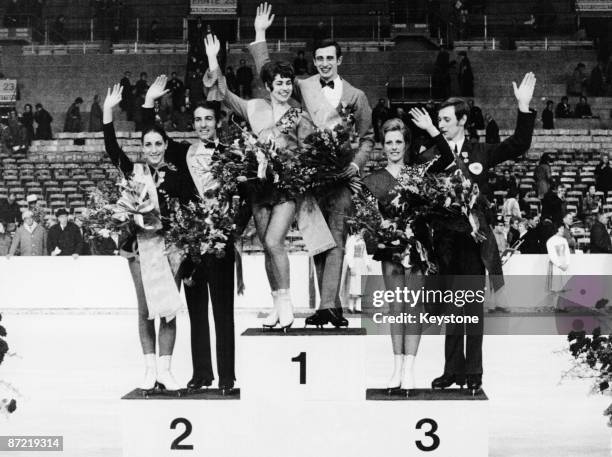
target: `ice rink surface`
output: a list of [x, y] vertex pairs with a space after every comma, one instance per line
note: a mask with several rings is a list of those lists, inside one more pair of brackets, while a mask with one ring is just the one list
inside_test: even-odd
[[[143, 374], [143, 363], [138, 339], [135, 311], [12, 311], [3, 313], [3, 323], [8, 330], [7, 342], [16, 356], [7, 358], [0, 369], [0, 378], [17, 387], [20, 393], [17, 412], [7, 418], [0, 417], [0, 435], [64, 435], [64, 457], [118, 457], [122, 455], [121, 443], [120, 398], [139, 383]], [[580, 456], [599, 457], [610, 456], [610, 431], [602, 414], [612, 398], [589, 394], [591, 382], [586, 380], [561, 380], [562, 373], [570, 367], [570, 357], [562, 350], [568, 346], [563, 336], [485, 336], [483, 385], [489, 398], [489, 455], [497, 457], [569, 457]], [[369, 387], [384, 387], [391, 372], [392, 357], [389, 336], [367, 336], [367, 374]], [[428, 387], [432, 379], [442, 373], [443, 353], [443, 338], [439, 336], [424, 336], [417, 359], [417, 387]], [[179, 383], [186, 384], [191, 374], [188, 315], [184, 312], [178, 316], [177, 339], [173, 361], [173, 371]], [[245, 342], [238, 336], [246, 328], [258, 326], [257, 314], [252, 311], [236, 311], [237, 352]], [[343, 440], [360, 439], [363, 431], [347, 429]], [[11, 452], [13, 456], [52, 455], [46, 452]], [[239, 365], [237, 371], [237, 386], [241, 385]], [[358, 325], [359, 320], [352, 320], [351, 326]]]

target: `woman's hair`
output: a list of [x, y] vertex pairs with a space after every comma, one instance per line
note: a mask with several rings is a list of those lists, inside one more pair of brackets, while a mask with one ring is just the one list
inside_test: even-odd
[[411, 133], [402, 120], [398, 118], [391, 118], [384, 123], [381, 128], [382, 133], [383, 143], [384, 145], [384, 138], [388, 132], [397, 131], [401, 133], [405, 141], [407, 150], [411, 143]]
[[144, 138], [146, 134], [153, 132], [158, 133], [166, 144], [168, 141], [168, 136], [164, 129], [161, 127], [157, 125], [153, 125], [144, 128], [141, 135], [141, 143], [144, 143]]
[[548, 153], [544, 153], [541, 157], [539, 163], [540, 164], [550, 164], [552, 160], [550, 155]]
[[278, 61], [274, 62], [269, 62], [264, 65], [261, 70], [260, 75], [261, 79], [266, 87], [271, 90], [272, 84], [277, 75], [283, 78], [289, 78], [293, 82], [295, 76], [295, 72], [293, 67], [290, 63], [283, 61]]

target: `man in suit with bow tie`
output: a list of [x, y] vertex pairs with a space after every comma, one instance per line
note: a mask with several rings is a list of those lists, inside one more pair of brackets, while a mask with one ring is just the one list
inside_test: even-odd
[[[455, 162], [446, 169], [450, 174], [459, 171], [481, 190], [487, 186], [488, 171], [504, 161], [517, 159], [527, 152], [531, 144], [536, 112], [530, 110], [529, 106], [532, 99], [536, 81], [534, 73], [527, 73], [519, 87], [513, 82], [514, 94], [518, 103], [518, 116], [515, 133], [500, 144], [473, 143], [466, 140], [465, 127], [469, 113], [469, 107], [466, 101], [460, 98], [451, 98], [442, 103], [438, 116], [439, 130], [444, 136], [455, 157]], [[472, 208], [474, 233], [468, 234], [446, 231], [442, 228], [433, 236], [440, 265], [439, 274], [444, 275], [469, 275], [477, 279], [476, 287], [484, 286], [485, 270], [489, 270], [495, 291], [503, 285], [501, 262], [494, 235], [482, 212]], [[482, 384], [482, 326], [475, 332], [469, 332], [464, 341], [464, 326], [447, 326], [445, 345], [445, 361], [444, 374], [432, 381], [432, 388], [446, 388], [455, 383], [462, 387], [466, 382], [472, 392], [478, 391]], [[482, 321], [483, 303], [474, 303], [463, 308], [467, 315], [478, 315]], [[423, 152], [417, 161], [426, 162], [440, 154], [437, 148], [433, 147]]]
[[[346, 110], [352, 113], [359, 142], [359, 148], [356, 152], [352, 162], [339, 174], [339, 180], [347, 180], [360, 174], [374, 146], [374, 137], [372, 127], [372, 111], [364, 92], [354, 87], [338, 75], [338, 68], [342, 62], [341, 48], [336, 42], [324, 40], [316, 44], [313, 54], [314, 64], [318, 74], [306, 79], [295, 79], [294, 84], [294, 95], [299, 99], [317, 127], [330, 129], [342, 121], [341, 112]], [[348, 322], [342, 315], [342, 310], [338, 296], [347, 231], [345, 222], [351, 207], [351, 193], [347, 184], [339, 184], [329, 192], [326, 199], [320, 205], [337, 247], [315, 256], [315, 262], [321, 298], [319, 310], [314, 314], [306, 319], [306, 325], [321, 326], [330, 323], [337, 327], [348, 326]], [[255, 22], [256, 37], [250, 48], [258, 73], [266, 62], [270, 61], [266, 40], [266, 30], [273, 24], [274, 16], [271, 12], [271, 6], [266, 3], [258, 7]]]

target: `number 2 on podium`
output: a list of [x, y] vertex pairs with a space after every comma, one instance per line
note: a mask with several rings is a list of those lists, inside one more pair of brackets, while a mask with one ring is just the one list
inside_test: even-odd
[[183, 424], [185, 427], [185, 431], [174, 440], [171, 445], [170, 450], [193, 450], [194, 446], [190, 444], [181, 444], [181, 442], [191, 434], [192, 430], [192, 424], [188, 419], [184, 418], [176, 418], [171, 422], [170, 427], [171, 429], [175, 429], [179, 424]]
[[299, 362], [300, 366], [300, 384], [306, 384], [306, 352], [299, 352], [301, 353], [297, 356], [291, 359], [292, 362]]

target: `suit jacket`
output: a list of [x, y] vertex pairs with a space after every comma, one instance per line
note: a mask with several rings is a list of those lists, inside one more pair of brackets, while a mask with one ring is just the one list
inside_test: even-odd
[[612, 243], [610, 237], [606, 228], [600, 221], [596, 221], [591, 228], [590, 235], [590, 253], [612, 253]]
[[[474, 183], [478, 184], [479, 189], [485, 189], [488, 183], [488, 171], [502, 162], [518, 158], [527, 152], [531, 144], [536, 115], [534, 112], [526, 113], [518, 112], [517, 125], [514, 134], [499, 144], [472, 143], [466, 140], [463, 144], [459, 157], [455, 157], [455, 162], [446, 168], [446, 172], [454, 173], [458, 168], [463, 171], [464, 175]], [[440, 244], [449, 244], [459, 250], [466, 259], [463, 266], [459, 266], [461, 273], [472, 274], [476, 273], [479, 268], [474, 257], [467, 254], [476, 249], [480, 251], [480, 258], [484, 265], [491, 275], [502, 275], [501, 261], [495, 237], [481, 210], [476, 210], [476, 215], [480, 223], [480, 231], [486, 236], [486, 240], [478, 246], [465, 236], [448, 243], [441, 242]], [[426, 162], [439, 154], [437, 145], [425, 151], [417, 158], [417, 162]], [[457, 265], [454, 266], [449, 273], [456, 273]], [[502, 284], [494, 284], [496, 291]], [[442, 241], [447, 237], [442, 233]]]
[[[364, 92], [354, 87], [343, 78], [343, 91], [339, 105], [335, 107], [331, 106], [323, 95], [321, 89], [320, 78], [318, 74], [302, 80], [294, 79], [294, 94], [300, 101], [318, 128], [330, 128], [340, 122], [340, 111], [345, 108], [351, 112], [355, 119], [355, 125], [359, 141], [359, 148], [353, 160], [361, 170], [369, 158], [370, 153], [374, 146], [374, 136], [372, 128], [372, 111], [366, 96]], [[258, 74], [270, 59], [266, 42], [262, 41], [250, 44], [250, 50], [255, 62]]]
[[47, 250], [50, 255], [57, 247], [62, 251], [58, 254], [61, 256], [66, 256], [74, 254], [81, 254], [83, 243], [83, 239], [79, 229], [74, 223], [68, 222], [65, 229], [61, 230], [61, 226], [58, 222], [49, 229], [47, 240]]

